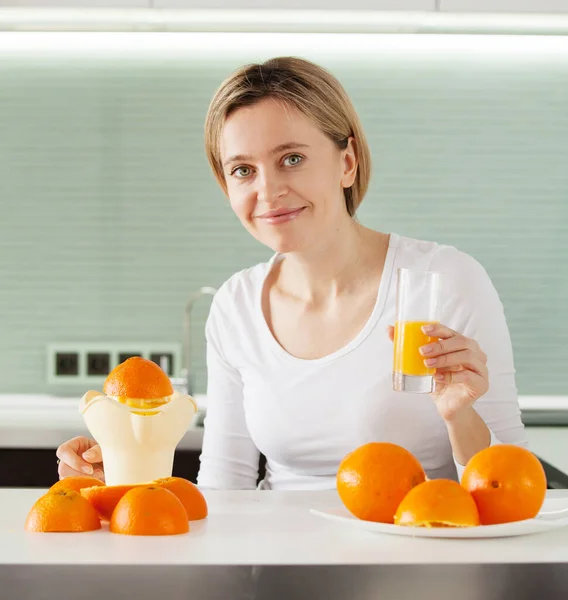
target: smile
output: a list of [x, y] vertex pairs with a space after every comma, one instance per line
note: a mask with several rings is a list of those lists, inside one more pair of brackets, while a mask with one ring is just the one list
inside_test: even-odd
[[268, 212], [261, 215], [256, 218], [260, 219], [264, 223], [273, 225], [278, 224], [285, 223], [291, 221], [295, 219], [304, 211], [306, 207], [301, 207], [297, 209], [280, 209]]

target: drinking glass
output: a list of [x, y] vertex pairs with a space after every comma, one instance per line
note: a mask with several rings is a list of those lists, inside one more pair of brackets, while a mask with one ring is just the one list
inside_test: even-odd
[[394, 339], [393, 376], [393, 390], [398, 391], [416, 393], [431, 393], [434, 388], [434, 375], [437, 369], [426, 367], [424, 363], [425, 357], [420, 354], [419, 348], [438, 339], [422, 332], [422, 326], [439, 322], [439, 295], [441, 275], [439, 272], [398, 268], [397, 274], [396, 313]]

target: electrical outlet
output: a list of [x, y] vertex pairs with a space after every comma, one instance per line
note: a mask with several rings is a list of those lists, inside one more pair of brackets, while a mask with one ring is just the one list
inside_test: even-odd
[[174, 357], [173, 353], [169, 352], [163, 352], [159, 353], [150, 353], [150, 360], [160, 366], [169, 377], [173, 376], [174, 371]]
[[84, 387], [88, 389], [101, 389], [109, 372], [115, 367], [131, 357], [138, 356], [154, 361], [161, 366], [161, 357], [166, 357], [168, 362], [167, 374], [171, 377], [175, 377], [181, 366], [182, 349], [180, 343], [173, 343], [137, 342], [127, 341], [125, 342], [73, 342], [48, 344], [47, 349], [47, 383], [54, 385], [71, 385]]
[[79, 354], [76, 352], [57, 352], [55, 355], [55, 370], [54, 375], [60, 377], [74, 377], [79, 375]]
[[88, 352], [86, 357], [87, 373], [88, 376], [107, 376], [110, 372], [110, 353], [106, 352]]
[[130, 358], [135, 357], [142, 357], [142, 353], [138, 352], [120, 352], [118, 355], [118, 364], [121, 364]]

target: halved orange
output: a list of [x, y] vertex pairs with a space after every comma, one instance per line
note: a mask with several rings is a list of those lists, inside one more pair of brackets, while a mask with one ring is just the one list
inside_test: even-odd
[[78, 492], [71, 490], [62, 490], [53, 492], [48, 492], [42, 496], [35, 502], [28, 515], [25, 524], [26, 531], [33, 532], [85, 532], [101, 529], [101, 524], [96, 511]]
[[173, 492], [156, 485], [143, 485], [134, 488], [129, 491], [121, 498], [112, 514], [109, 528], [111, 532], [128, 535], [174, 535], [186, 533], [190, 530], [186, 511], [182, 503]]
[[109, 522], [113, 512], [121, 498], [129, 491], [138, 485], [118, 485], [116, 486], [95, 486], [81, 489], [81, 495], [90, 502], [97, 512], [100, 518]]
[[49, 488], [49, 492], [58, 492], [63, 490], [80, 492], [81, 489], [94, 486], [104, 486], [104, 482], [92, 476], [85, 475], [83, 476], [68, 476], [58, 481]]
[[436, 479], [426, 481], [411, 489], [398, 506], [394, 519], [395, 525], [420, 527], [468, 527], [480, 525], [478, 509], [472, 495], [457, 482], [447, 479]]
[[103, 520], [110, 521], [113, 512], [121, 498], [131, 489], [145, 485], [154, 485], [170, 490], [179, 498], [187, 512], [189, 521], [201, 520], [208, 516], [208, 508], [205, 498], [197, 486], [187, 479], [172, 476], [160, 479], [143, 484], [108, 486], [94, 486], [81, 489], [81, 493], [93, 506]]
[[106, 378], [103, 388], [104, 394], [124, 400], [129, 399], [142, 399], [146, 400], [161, 399], [171, 396], [174, 392], [170, 379], [164, 371], [154, 362], [140, 357], [131, 357], [113, 369]]
[[152, 482], [171, 491], [180, 499], [187, 512], [189, 521], [201, 520], [208, 516], [208, 507], [205, 498], [197, 486], [187, 479], [172, 476], [167, 478], [158, 479]]

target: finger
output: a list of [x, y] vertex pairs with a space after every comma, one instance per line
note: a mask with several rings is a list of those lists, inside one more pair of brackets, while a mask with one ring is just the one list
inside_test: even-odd
[[443, 385], [464, 384], [473, 389], [480, 391], [481, 395], [487, 391], [488, 385], [486, 378], [472, 371], [466, 369], [459, 371], [448, 371], [440, 373], [436, 373], [434, 377], [437, 384]]
[[84, 452], [83, 451], [82, 457], [85, 461], [92, 464], [95, 463], [101, 463], [103, 459], [102, 458], [102, 453], [99, 445], [97, 444], [91, 448]]
[[483, 374], [486, 368], [478, 355], [469, 349], [438, 356], [434, 358], [424, 359], [424, 365], [430, 368], [443, 369], [447, 367], [452, 367], [459, 366], [463, 368], [472, 370], [479, 374]]
[[93, 475], [94, 471], [93, 466], [79, 456], [76, 452], [73, 446], [75, 445], [72, 440], [68, 441], [57, 448], [56, 455], [62, 463], [66, 464], [74, 470], [83, 474]]
[[387, 327], [387, 331], [389, 338], [391, 342], [394, 342], [394, 327], [390, 325], [388, 326]]
[[460, 371], [464, 369], [464, 367], [460, 365], [451, 365], [453, 366], [443, 367], [439, 367], [436, 369], [436, 373], [445, 372], [455, 372]]
[[[60, 480], [71, 476], [82, 476], [86, 475], [83, 472], [77, 471], [65, 463], [61, 462], [58, 467], [58, 472]], [[104, 482], [105, 480], [104, 476], [104, 472], [101, 465], [100, 465], [94, 469], [92, 476]]]
[[433, 323], [426, 325], [422, 326], [422, 331], [427, 334], [431, 337], [436, 337], [446, 339], [458, 335], [462, 335], [457, 332], [446, 326], [440, 323]]
[[105, 476], [102, 464], [99, 464], [94, 470], [93, 476], [99, 479], [103, 482], [105, 482]]
[[419, 350], [423, 356], [432, 357], [438, 356], [446, 353], [469, 349], [478, 353], [481, 357], [482, 351], [474, 340], [457, 333], [454, 333], [453, 337], [441, 338], [420, 347]]
[[68, 446], [78, 455], [83, 455], [81, 454], [97, 444], [95, 440], [88, 438], [84, 436], [77, 436], [64, 443]]

